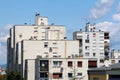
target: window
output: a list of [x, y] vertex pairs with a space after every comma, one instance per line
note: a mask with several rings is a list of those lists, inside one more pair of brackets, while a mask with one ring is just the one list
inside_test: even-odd
[[103, 57], [104, 55], [104, 53], [100, 53], [100, 57]]
[[93, 33], [93, 37], [96, 37], [96, 35], [97, 34]]
[[77, 73], [77, 76], [80, 77], [82, 76], [82, 73]]
[[82, 67], [82, 61], [78, 61], [78, 62], [77, 66], [80, 67]]
[[73, 74], [72, 73], [68, 73], [68, 78], [72, 78], [73, 76]]
[[109, 39], [109, 33], [104, 33], [104, 39]]
[[48, 54], [48, 52], [44, 52], [44, 54]]
[[96, 55], [96, 53], [93, 53], [94, 58]]
[[48, 42], [44, 42], [44, 48], [47, 48], [48, 46]]
[[48, 78], [48, 73], [44, 72], [41, 72], [40, 74], [40, 78]]
[[88, 68], [96, 68], [97, 66], [97, 61], [88, 61]]
[[117, 62], [120, 63], [120, 60]]
[[100, 63], [104, 63], [104, 59], [100, 59]]
[[85, 43], [89, 43], [89, 39], [85, 39]]
[[53, 54], [57, 54], [57, 52], [53, 52]]
[[68, 67], [72, 67], [72, 61], [68, 61]]
[[49, 51], [50, 52], [52, 52], [52, 48], [50, 46]]
[[62, 73], [53, 73], [53, 79], [57, 79], [62, 78]]
[[115, 62], [115, 60], [111, 60], [111, 63], [114, 64]]
[[44, 24], [42, 21], [41, 23], [42, 27]]
[[53, 66], [56, 67], [61, 67], [62, 65], [62, 61], [53, 61]]
[[58, 61], [53, 61], [53, 66], [57, 66], [58, 65]]
[[89, 46], [85, 46], [85, 49], [88, 50], [89, 50]]
[[40, 60], [40, 71], [48, 71], [49, 69], [49, 61], [47, 60]]
[[85, 55], [86, 56], [88, 57], [89, 56], [89, 52], [86, 52]]

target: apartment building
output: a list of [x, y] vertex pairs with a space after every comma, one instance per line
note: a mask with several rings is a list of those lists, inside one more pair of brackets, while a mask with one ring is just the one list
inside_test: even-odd
[[78, 79], [84, 80], [88, 80], [87, 71], [89, 69], [91, 69], [105, 65], [104, 64], [104, 60], [110, 58], [108, 57], [109, 53], [109, 33], [107, 32], [99, 31], [95, 31], [95, 24], [94, 26], [89, 23], [87, 23], [85, 32], [81, 31], [82, 30], [74, 32], [73, 36], [74, 40], [67, 40], [66, 35], [66, 30], [64, 25], [56, 25], [52, 24], [50, 25], [49, 26], [47, 17], [43, 17], [36, 13], [35, 18], [35, 24], [31, 25], [23, 24], [25, 25], [16, 25], [12, 28], [10, 30], [10, 36], [7, 41], [7, 52], [8, 50], [7, 59], [7, 68], [8, 72], [13, 71], [21, 72], [21, 75], [27, 80], [59, 80], [57, 79], [63, 80]]
[[115, 49], [111, 50], [109, 62], [110, 62], [110, 64], [120, 63], [120, 50], [113, 50]]
[[7, 64], [8, 68], [8, 72], [10, 70], [14, 71], [16, 70], [17, 62], [18, 64], [17, 60], [18, 56], [17, 51], [21, 51], [19, 50], [17, 50], [18, 44], [20, 42], [23, 40], [66, 40], [66, 36], [65, 29], [64, 25], [48, 25], [48, 22], [47, 17], [42, 17], [38, 14], [36, 14], [35, 17], [35, 24], [31, 25], [16, 25], [12, 28], [10, 30], [10, 36], [7, 41], [7, 45], [8, 43], [7, 48], [8, 46], [7, 51], [8, 55], [6, 56], [8, 57], [7, 60], [8, 64], [7, 62], [8, 66]]
[[26, 64], [25, 69], [27, 70], [24, 70], [28, 73], [25, 73], [25, 79], [32, 80], [74, 80], [72, 79], [79, 80], [88, 80], [87, 70], [90, 69], [96, 68], [100, 66], [97, 66], [100, 64], [98, 63], [96, 58], [92, 59], [94, 58], [89, 59], [91, 58], [88, 59], [86, 58], [83, 59], [78, 57], [76, 58], [42, 58], [38, 56], [36, 59], [27, 59], [25, 63]]
[[109, 32], [106, 32], [99, 30], [97, 32], [95, 24], [86, 23], [86, 27], [85, 31], [81, 31], [83, 30], [81, 28], [80, 31], [75, 31], [73, 34], [73, 39], [75, 40], [79, 40], [79, 52], [81, 55], [82, 56], [85, 58], [99, 58], [101, 63], [103, 61], [105, 61], [103, 60], [109, 59], [109, 44], [110, 46], [109, 37]]

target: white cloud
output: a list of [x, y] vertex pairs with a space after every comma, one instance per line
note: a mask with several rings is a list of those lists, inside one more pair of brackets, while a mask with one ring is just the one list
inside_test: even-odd
[[4, 34], [6, 35], [0, 36], [0, 42], [6, 42], [8, 37], [10, 36], [8, 34]]
[[[120, 49], [120, 36], [119, 38], [120, 34], [120, 23], [116, 23], [106, 21], [96, 24], [97, 28], [101, 29], [101, 30], [110, 32], [110, 36], [111, 46], [112, 44], [111, 48]], [[119, 46], [119, 47], [118, 48], [118, 46]]]
[[116, 13], [118, 14], [114, 14], [112, 17], [114, 21], [120, 21], [120, 13]]
[[96, 5], [95, 7], [91, 9], [91, 15], [93, 19], [97, 19], [101, 17], [107, 13], [112, 5], [114, 1], [115, 0], [97, 0]]
[[6, 25], [8, 26], [2, 27], [0, 29], [0, 64], [5, 64], [6, 63], [7, 49], [7, 45], [6, 47], [7, 41], [8, 36], [9, 37], [8, 31], [11, 25]]

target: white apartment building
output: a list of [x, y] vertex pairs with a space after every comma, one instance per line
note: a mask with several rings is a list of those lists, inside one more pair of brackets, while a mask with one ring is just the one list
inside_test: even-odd
[[108, 59], [109, 57], [109, 43], [110, 45], [109, 38], [109, 32], [104, 32], [100, 30], [98, 31], [96, 31], [96, 27], [95, 24], [93, 24], [87, 23], [86, 26], [86, 30], [84, 31], [83, 32], [80, 28], [80, 31], [77, 31], [73, 33], [73, 39], [75, 40], [79, 40], [79, 52], [81, 55], [82, 56], [85, 58], [96, 58], [100, 59], [100, 63], [101, 62], [105, 59]]
[[32, 80], [88, 80], [87, 70], [90, 69], [98, 67], [99, 63], [98, 63], [96, 58], [92, 59], [94, 58], [89, 59], [91, 58], [87, 59], [87, 58], [82, 59], [84, 58], [39, 58], [38, 56], [38, 58], [34, 60], [35, 59], [27, 59], [25, 65], [26, 63], [25, 69], [26, 69], [25, 71], [29, 73], [25, 73], [25, 79]]
[[120, 63], [120, 50], [117, 51], [113, 49], [112, 51], [111, 49], [110, 59], [109, 60], [110, 64]]
[[57, 25], [51, 24], [53, 25], [48, 25], [48, 22], [47, 17], [43, 17], [36, 13], [35, 18], [35, 24], [33, 25], [26, 25], [28, 24], [22, 25], [16, 25], [12, 28], [10, 30], [10, 36], [7, 41], [8, 52], [7, 57], [7, 68], [8, 72], [13, 71], [21, 72], [22, 76], [27, 80], [66, 80], [75, 79], [88, 80], [87, 71], [89, 69], [95, 68], [104, 65], [104, 59], [108, 59], [109, 51], [109, 33], [107, 32], [99, 31], [95, 31], [95, 26], [91, 25], [87, 22], [86, 30], [85, 32], [81, 31], [76, 31], [73, 36], [75, 40], [67, 40], [66, 37], [66, 30], [64, 25]]
[[18, 54], [17, 52], [18, 56], [18, 64], [19, 66], [18, 71], [21, 70], [22, 70], [22, 73], [24, 77], [25, 65], [25, 60], [30, 59], [36, 59], [37, 55], [38, 56], [44, 59], [45, 58], [66, 58], [70, 57], [68, 58], [72, 57], [70, 58], [75, 57], [79, 57], [79, 51], [78, 46], [79, 48], [78, 43], [80, 42], [76, 41], [52, 41], [54, 40], [50, 41], [52, 40], [48, 41], [49, 40], [45, 41], [37, 40], [38, 41], [34, 40], [23, 40], [20, 45], [19, 47], [23, 47], [19, 50], [21, 50]]
[[9, 37], [7, 41], [8, 47], [8, 48], [7, 52], [8, 50], [7, 54], [8, 52], [7, 58], [8, 56], [7, 60], [8, 64], [7, 62], [8, 66], [8, 71], [11, 70], [15, 70], [17, 65], [15, 64], [19, 63], [17, 61], [18, 56], [17, 55], [17, 51], [19, 51], [15, 49], [17, 49], [17, 44], [23, 40], [66, 40], [66, 38], [65, 27], [62, 25], [48, 25], [47, 17], [42, 17], [38, 14], [36, 14], [35, 17], [35, 24], [33, 25], [16, 25], [12, 28], [10, 30], [10, 39]]

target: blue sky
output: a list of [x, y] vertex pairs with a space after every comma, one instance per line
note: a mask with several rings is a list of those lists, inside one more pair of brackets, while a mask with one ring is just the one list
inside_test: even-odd
[[47, 16], [49, 21], [49, 24], [53, 23], [57, 25], [65, 25], [66, 27], [67, 35], [68, 39], [72, 39], [72, 34], [74, 31], [78, 31], [79, 29], [83, 29], [84, 31], [84, 25], [85, 27], [86, 20], [96, 24], [96, 26], [104, 31], [110, 31], [111, 41], [111, 48], [119, 49], [120, 47], [120, 40], [119, 42], [120, 36], [120, 1], [118, 0], [10, 0], [12, 1], [5, 0], [1, 0], [0, 3], [0, 64], [2, 64], [6, 63], [6, 40], [9, 36], [9, 27], [11, 27], [13, 25], [28, 23], [29, 24], [34, 24], [34, 16], [36, 12], [39, 12], [41, 16]]

